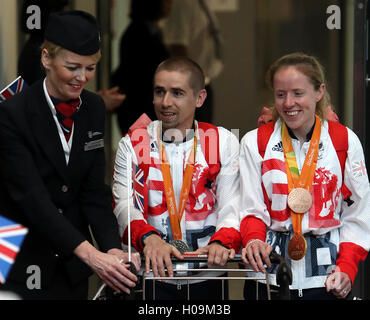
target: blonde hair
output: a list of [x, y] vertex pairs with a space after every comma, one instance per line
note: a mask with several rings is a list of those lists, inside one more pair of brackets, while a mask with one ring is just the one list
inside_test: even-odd
[[[41, 48], [42, 50], [45, 49], [47, 50], [49, 55], [51, 58], [55, 58], [60, 51], [60, 50], [64, 49], [64, 48], [51, 42], [47, 40], [45, 40], [42, 45]], [[101, 58], [101, 52], [99, 49], [99, 51], [92, 55], [91, 54], [92, 60], [93, 58], [96, 63], [98, 63]]]
[[[274, 78], [277, 71], [284, 67], [293, 66], [300, 72], [305, 75], [313, 86], [316, 91], [320, 88], [321, 84], [325, 84], [326, 82], [324, 72], [324, 68], [316, 58], [300, 52], [296, 52], [284, 56], [275, 61], [270, 67], [266, 75], [266, 81], [269, 87], [273, 90]], [[326, 110], [330, 104], [330, 96], [326, 89], [325, 92], [321, 100], [317, 103], [316, 108], [316, 113], [323, 121], [326, 117]], [[280, 117], [274, 105], [272, 108], [272, 115], [274, 122]]]

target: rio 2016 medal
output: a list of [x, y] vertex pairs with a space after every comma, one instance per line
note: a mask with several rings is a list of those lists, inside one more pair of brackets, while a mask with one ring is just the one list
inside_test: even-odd
[[304, 214], [306, 212], [311, 208], [312, 204], [312, 197], [308, 190], [304, 188], [296, 188], [292, 189], [288, 196], [287, 202], [290, 209], [296, 213], [300, 214]]
[[288, 251], [289, 257], [293, 260], [299, 260], [303, 258], [305, 256], [307, 248], [307, 243], [305, 239], [302, 235], [295, 234], [289, 242], [288, 245]]

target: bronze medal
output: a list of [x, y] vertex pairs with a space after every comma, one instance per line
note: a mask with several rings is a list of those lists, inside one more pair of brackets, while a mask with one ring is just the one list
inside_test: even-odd
[[291, 239], [288, 244], [288, 253], [289, 257], [293, 260], [299, 260], [303, 258], [305, 256], [307, 248], [307, 243], [305, 239], [302, 235], [294, 234], [294, 235]]
[[304, 214], [306, 212], [311, 208], [312, 204], [312, 197], [308, 190], [304, 188], [296, 188], [292, 189], [288, 196], [287, 202], [290, 209], [296, 213], [300, 214]]

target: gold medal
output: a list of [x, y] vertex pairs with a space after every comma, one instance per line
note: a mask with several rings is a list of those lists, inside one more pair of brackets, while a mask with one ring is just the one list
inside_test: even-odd
[[304, 214], [306, 212], [311, 208], [312, 204], [312, 197], [308, 190], [304, 188], [296, 188], [292, 189], [288, 196], [287, 201], [289, 208], [296, 213], [300, 214]]
[[302, 235], [296, 234], [294, 234], [294, 235], [291, 239], [288, 244], [288, 253], [289, 257], [293, 260], [299, 260], [303, 258], [305, 256], [307, 248], [307, 243], [305, 239]]

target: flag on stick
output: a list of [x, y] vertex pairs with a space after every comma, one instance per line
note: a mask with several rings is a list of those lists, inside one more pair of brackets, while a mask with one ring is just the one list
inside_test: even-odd
[[145, 209], [146, 205], [145, 193], [144, 172], [144, 170], [142, 169], [134, 163], [132, 163], [132, 180], [133, 184], [132, 188], [135, 208], [139, 210], [140, 212], [144, 214]]
[[3, 102], [11, 97], [16, 94], [20, 92], [25, 88], [27, 87], [27, 85], [21, 76], [20, 76], [10, 84], [7, 87], [0, 91], [0, 103]]
[[25, 237], [28, 231], [28, 229], [23, 226], [5, 218], [0, 215], [0, 283], [5, 283], [6, 279], [11, 267], [14, 262], [22, 244]]

